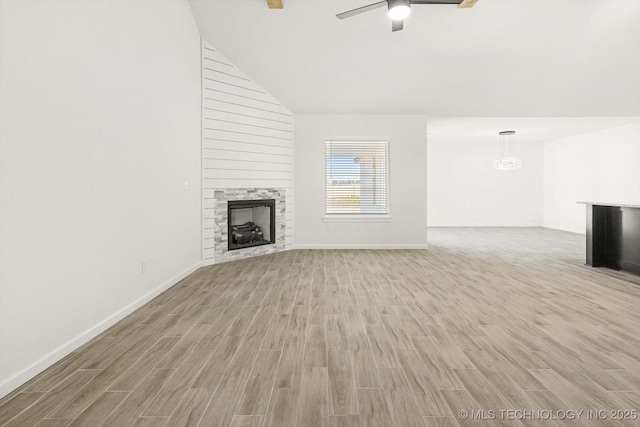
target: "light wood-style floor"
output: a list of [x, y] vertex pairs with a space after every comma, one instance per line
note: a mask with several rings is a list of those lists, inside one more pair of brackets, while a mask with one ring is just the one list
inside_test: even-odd
[[[500, 412], [510, 410], [549, 410], [552, 417], [565, 410], [640, 410], [640, 277], [583, 266], [584, 236], [543, 229], [430, 229], [430, 250], [293, 251], [203, 268], [0, 401], [0, 426], [186, 426], [323, 427], [508, 425], [513, 426], [638, 426], [640, 420], [612, 421], [610, 412], [598, 413], [601, 419], [588, 420], [585, 412], [579, 421], [521, 419], [523, 414]], [[460, 411], [484, 410], [484, 420], [473, 422], [458, 415]]]

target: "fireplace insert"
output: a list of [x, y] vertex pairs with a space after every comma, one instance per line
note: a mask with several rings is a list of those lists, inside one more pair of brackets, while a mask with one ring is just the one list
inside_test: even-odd
[[250, 247], [271, 244], [276, 242], [275, 229], [275, 199], [263, 199], [259, 200], [244, 200], [228, 201], [228, 250], [235, 250]]

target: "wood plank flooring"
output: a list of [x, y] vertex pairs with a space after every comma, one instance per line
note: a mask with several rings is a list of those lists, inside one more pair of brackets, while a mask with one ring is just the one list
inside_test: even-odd
[[[0, 426], [73, 426], [360, 427], [371, 426], [412, 427], [497, 426], [637, 426], [640, 398], [640, 277], [583, 266], [584, 236], [543, 229], [455, 228], [429, 230], [430, 250], [297, 250], [202, 268], [0, 401]], [[579, 420], [556, 419], [569, 410], [585, 410]], [[611, 419], [611, 410], [629, 411], [627, 421]], [[587, 419], [587, 411], [600, 411], [598, 419]], [[469, 418], [458, 415], [468, 410]]]

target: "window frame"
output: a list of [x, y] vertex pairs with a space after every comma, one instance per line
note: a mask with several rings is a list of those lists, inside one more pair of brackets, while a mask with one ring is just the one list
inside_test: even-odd
[[[390, 167], [391, 163], [390, 152], [391, 141], [389, 137], [381, 137], [326, 137], [324, 140], [324, 189], [324, 213], [323, 218], [324, 222], [391, 222], [392, 218], [391, 211], [391, 194]], [[327, 144], [331, 142], [349, 142], [354, 143], [381, 142], [385, 142], [385, 157], [386, 205], [386, 213], [365, 213], [361, 212], [355, 213], [328, 213], [327, 198], [328, 184], [327, 167]]]

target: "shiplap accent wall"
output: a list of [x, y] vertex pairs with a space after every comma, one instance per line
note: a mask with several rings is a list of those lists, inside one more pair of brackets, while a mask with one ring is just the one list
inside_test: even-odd
[[286, 190], [286, 247], [293, 246], [294, 219], [293, 152], [293, 114], [209, 44], [202, 39], [202, 130], [203, 258], [205, 264], [215, 263], [214, 248], [214, 191], [218, 189], [239, 188], [282, 188]]

